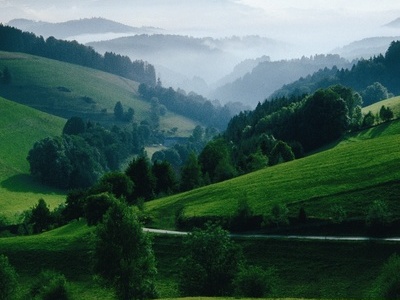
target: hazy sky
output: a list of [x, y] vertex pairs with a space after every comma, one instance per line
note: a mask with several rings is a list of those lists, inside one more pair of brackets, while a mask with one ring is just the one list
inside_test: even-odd
[[316, 52], [328, 51], [337, 46], [341, 46], [352, 41], [376, 35], [400, 35], [400, 28], [396, 30], [382, 27], [386, 23], [400, 17], [400, 0], [394, 0], [135, 0], [131, 1], [111, 0], [0, 0], [0, 22], [5, 23], [14, 18], [25, 18], [53, 22], [59, 22], [74, 19], [93, 17], [103, 17], [134, 26], [152, 26], [164, 28], [169, 32], [199, 36], [212, 36], [217, 37], [235, 35], [255, 34], [286, 41], [291, 40]]

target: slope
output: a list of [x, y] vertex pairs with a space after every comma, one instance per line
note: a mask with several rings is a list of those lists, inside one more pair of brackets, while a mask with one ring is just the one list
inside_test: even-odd
[[[95, 121], [110, 125], [115, 124], [113, 110], [116, 102], [120, 101], [125, 109], [132, 107], [135, 112], [135, 120], [139, 122], [150, 117], [150, 104], [138, 98], [137, 93], [138, 83], [124, 78], [100, 71], [67, 63], [21, 53], [0, 52], [0, 71], [7, 66], [13, 78], [11, 84], [2, 86], [0, 90], [0, 96], [61, 117], [68, 118], [72, 116], [80, 116]], [[196, 125], [193, 120], [168, 112], [165, 116], [161, 117], [160, 129], [167, 131], [179, 125], [177, 134], [183, 136], [188, 135]]]
[[0, 97], [0, 137], [1, 141], [0, 150], [0, 214], [6, 217], [7, 221], [12, 222], [18, 218], [18, 214], [31, 207], [37, 202], [39, 198], [44, 198], [47, 203], [53, 208], [64, 201], [65, 196], [62, 192], [42, 186], [33, 180], [29, 175], [29, 164], [26, 159], [28, 152], [32, 147], [35, 142], [46, 137], [51, 136], [60, 135], [66, 120], [36, 110]]
[[362, 132], [349, 135], [328, 150], [300, 159], [268, 168], [223, 182], [165, 198], [146, 203], [145, 210], [153, 216], [154, 222], [153, 226], [163, 228], [174, 228], [174, 217], [177, 210], [184, 206], [185, 216], [232, 216], [237, 208], [239, 200], [246, 200], [253, 211], [260, 215], [269, 214], [274, 204], [282, 203], [287, 205], [291, 216], [297, 216], [301, 207], [305, 208], [307, 215], [322, 219], [332, 218], [331, 209], [335, 204], [343, 207], [349, 216], [365, 219], [367, 207], [375, 200], [383, 200], [387, 202], [395, 218], [400, 217], [400, 208], [397, 203], [400, 189], [399, 181], [400, 175], [400, 120], [383, 124]]

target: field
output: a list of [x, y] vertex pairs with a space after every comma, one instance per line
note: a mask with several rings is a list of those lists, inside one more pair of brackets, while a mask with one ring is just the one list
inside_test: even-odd
[[53, 209], [65, 200], [65, 193], [57, 190], [48, 188], [39, 184], [32, 179], [29, 174], [29, 164], [26, 158], [30, 149], [32, 148], [35, 142], [46, 137], [51, 136], [60, 135], [66, 120], [52, 116], [19, 104], [0, 98], [0, 137], [1, 141], [0, 152], [0, 214], [6, 217], [7, 221], [13, 223], [18, 218], [18, 214], [31, 207], [42, 197], [49, 205]]
[[177, 209], [183, 206], [186, 216], [228, 216], [233, 215], [241, 199], [246, 199], [252, 210], [258, 214], [268, 214], [275, 203], [283, 203], [287, 205], [291, 216], [297, 216], [300, 208], [304, 207], [308, 216], [326, 219], [331, 217], [331, 208], [335, 205], [340, 205], [346, 210], [349, 217], [364, 217], [369, 204], [378, 199], [386, 201], [395, 218], [400, 218], [400, 208], [398, 204], [400, 169], [400, 121], [389, 122], [362, 132], [349, 135], [326, 150], [301, 159], [271, 167], [224, 182], [204, 187], [184, 193], [146, 203], [145, 210], [153, 216], [154, 222], [152, 226], [160, 228], [174, 228], [174, 216]]
[[[0, 70], [7, 66], [10, 71], [12, 78], [11, 85], [1, 87], [0, 96], [47, 112], [67, 118], [75, 115], [107, 124], [114, 124], [113, 110], [117, 101], [121, 102], [126, 111], [131, 106], [135, 112], [135, 120], [139, 122], [149, 117], [150, 104], [140, 99], [137, 94], [138, 83], [124, 78], [100, 71], [67, 63], [26, 54], [5, 52], [0, 52]], [[188, 136], [197, 124], [191, 120], [169, 112], [160, 119], [161, 129], [167, 131], [175, 127], [179, 129], [177, 133], [180, 136]]]
[[[240, 244], [249, 264], [258, 265], [267, 268], [272, 266], [276, 269], [279, 279], [274, 297], [285, 298], [323, 298], [327, 299], [348, 298], [366, 298], [383, 263], [395, 252], [400, 252], [400, 244], [364, 242], [322, 242], [271, 240], [239, 240], [235, 241]], [[27, 293], [37, 274], [44, 269], [51, 269], [63, 273], [67, 278], [74, 299], [113, 299], [112, 292], [108, 289], [100, 286], [91, 273], [91, 257], [93, 229], [86, 226], [84, 222], [79, 221], [40, 235], [8, 238], [0, 238], [0, 245], [1, 253], [7, 255], [19, 274], [20, 289], [18, 293], [21, 297]], [[177, 260], [184, 255], [181, 245], [182, 237], [154, 236], [154, 246], [157, 262], [158, 274], [156, 283], [157, 289], [161, 298], [174, 298], [179, 297], [177, 286]]]

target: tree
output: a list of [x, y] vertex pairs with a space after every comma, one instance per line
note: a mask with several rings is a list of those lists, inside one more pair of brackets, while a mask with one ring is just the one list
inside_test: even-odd
[[181, 184], [180, 189], [183, 191], [187, 191], [202, 186], [203, 182], [202, 179], [202, 175], [201, 168], [198, 162], [196, 154], [193, 152], [191, 152], [185, 164], [182, 168], [181, 173]]
[[295, 159], [295, 157], [292, 150], [289, 145], [282, 141], [278, 141], [272, 150], [269, 159], [269, 165], [272, 166], [277, 164], [283, 161], [284, 162], [290, 161]]
[[5, 67], [4, 68], [2, 74], [1, 80], [3, 84], [7, 85], [11, 84], [12, 78], [11, 74], [7, 66]]
[[6, 300], [13, 299], [14, 295], [17, 290], [17, 286], [18, 282], [17, 283], [18, 276], [15, 270], [11, 264], [9, 262], [8, 257], [1, 254], [0, 255], [0, 299]]
[[101, 222], [105, 214], [110, 207], [116, 199], [111, 195], [107, 193], [100, 193], [102, 194], [91, 195], [86, 198], [84, 209], [87, 222], [89, 226], [96, 225]]
[[306, 151], [312, 150], [336, 139], [340, 137], [348, 128], [350, 120], [348, 113], [348, 109], [344, 100], [337, 93], [330, 89], [322, 89], [317, 91], [307, 99], [302, 109], [302, 125], [300, 129], [301, 133], [301, 137], [300, 141], [304, 147]]
[[39, 275], [35, 282], [31, 288], [30, 293], [33, 299], [38, 299], [51, 300], [55, 299], [60, 300], [66, 300], [71, 299], [69, 293], [66, 279], [64, 275], [55, 271], [43, 270]]
[[375, 118], [374, 114], [370, 111], [365, 115], [364, 116], [362, 126], [364, 127], [368, 127], [373, 126], [375, 122]]
[[37, 204], [32, 208], [32, 212], [28, 223], [32, 224], [34, 233], [39, 233], [43, 231], [48, 230], [50, 226], [52, 223], [52, 216], [50, 211], [44, 199], [39, 199]]
[[156, 183], [155, 186], [155, 192], [157, 195], [162, 194], [168, 195], [176, 191], [178, 186], [178, 182], [174, 171], [170, 163], [166, 161], [160, 162], [155, 160], [152, 167], [152, 172], [155, 178]]
[[151, 165], [148, 159], [145, 155], [142, 155], [133, 160], [129, 163], [128, 167], [125, 172], [128, 177], [132, 180], [134, 184], [134, 188], [133, 197], [136, 201], [138, 198], [142, 198], [146, 200], [150, 200], [154, 197], [155, 179], [151, 169]]
[[104, 190], [106, 190], [114, 195], [118, 198], [124, 197], [127, 201], [132, 194], [134, 189], [134, 184], [130, 178], [126, 174], [114, 171], [114, 172], [106, 173], [100, 180], [100, 185], [104, 187]]
[[274, 269], [263, 270], [263, 268], [256, 266], [246, 266], [242, 265], [239, 270], [235, 278], [233, 283], [235, 288], [235, 294], [240, 297], [263, 298], [269, 296], [273, 293], [276, 283], [276, 275]]
[[380, 200], [375, 200], [377, 201], [374, 201], [369, 205], [365, 221], [367, 226], [372, 230], [372, 234], [380, 234], [384, 232], [385, 227], [389, 224], [391, 216], [390, 210], [385, 202]]
[[82, 118], [78, 117], [71, 117], [66, 123], [63, 129], [63, 134], [72, 135], [78, 135], [84, 133], [86, 129], [86, 125]]
[[122, 121], [124, 118], [124, 110], [122, 105], [120, 101], [116, 102], [116, 103], [114, 107], [114, 115], [116, 119], [117, 120], [118, 120]]
[[389, 108], [391, 107], [385, 107], [383, 104], [380, 110], [379, 115], [379, 116], [381, 120], [385, 122], [391, 120], [394, 116], [393, 111]]
[[377, 82], [376, 82], [371, 85], [370, 85], [364, 90], [363, 94], [363, 98], [365, 106], [367, 106], [380, 101], [388, 98], [389, 94], [387, 88], [382, 85], [381, 83]]
[[218, 296], [227, 295], [232, 292], [232, 282], [238, 270], [242, 257], [240, 249], [229, 237], [227, 232], [220, 227], [212, 224], [207, 224], [205, 230], [196, 229], [185, 238], [184, 245], [186, 256], [180, 261], [179, 289], [184, 296]]
[[289, 223], [288, 214], [288, 208], [283, 204], [275, 204], [272, 208], [269, 216], [267, 216], [267, 221], [276, 225], [278, 228], [283, 225], [287, 225]]
[[98, 225], [96, 232], [97, 239], [94, 252], [95, 266], [95, 271], [109, 284], [113, 286], [119, 299], [137, 299], [156, 298], [156, 293], [154, 284], [156, 272], [155, 259], [151, 243], [149, 237], [143, 230], [138, 218], [130, 207], [118, 200], [115, 200], [104, 217], [103, 222]]

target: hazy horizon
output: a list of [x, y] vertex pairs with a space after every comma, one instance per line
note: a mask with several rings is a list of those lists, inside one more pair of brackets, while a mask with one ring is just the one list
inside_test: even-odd
[[327, 53], [337, 47], [343, 46], [353, 41], [374, 36], [393, 36], [400, 35], [400, 28], [389, 28], [384, 25], [400, 17], [400, 4], [399, 0], [366, 1], [356, 0], [351, 2], [343, 0], [324, 1], [320, 0], [297, 1], [293, 0], [279, 1], [250, 0], [138, 0], [129, 2], [120, 0], [115, 1], [105, 0], [84, 0], [80, 1], [42, 0], [33, 1], [25, 0], [0, 0], [0, 22], [6, 23], [15, 18], [24, 18], [38, 21], [59, 22], [84, 18], [100, 17], [137, 27], [148, 26], [164, 28], [167, 33], [171, 33], [202, 37], [206, 36], [215, 37], [254, 35], [258, 35], [290, 43], [296, 48], [293, 55], [309, 55], [319, 53]]

